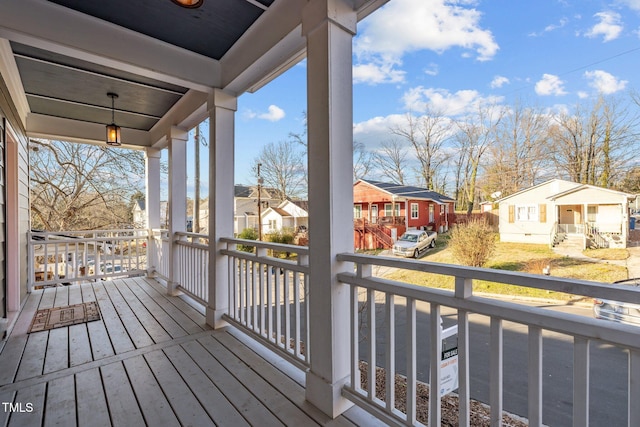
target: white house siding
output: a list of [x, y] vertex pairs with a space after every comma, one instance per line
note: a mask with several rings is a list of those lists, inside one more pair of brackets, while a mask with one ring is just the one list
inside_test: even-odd
[[[17, 191], [17, 230], [10, 234], [17, 237], [7, 237], [7, 251], [17, 251], [18, 272], [11, 277], [17, 277], [20, 293], [20, 302], [25, 300], [27, 292], [27, 280], [28, 258], [27, 234], [30, 229], [29, 200], [29, 180], [28, 139], [14, 105], [9, 103], [10, 97], [5, 83], [0, 75], [0, 120], [5, 120], [5, 149], [12, 154], [7, 158], [12, 164], [8, 167], [12, 176], [6, 178], [6, 183], [11, 183]], [[2, 229], [6, 228], [5, 218], [2, 218]], [[7, 276], [8, 270], [4, 270], [2, 275]]]

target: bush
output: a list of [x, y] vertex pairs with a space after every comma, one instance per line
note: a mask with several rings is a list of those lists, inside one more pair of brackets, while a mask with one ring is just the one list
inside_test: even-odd
[[[236, 236], [240, 239], [251, 240], [258, 240], [258, 233], [256, 229], [250, 228], [246, 228], [240, 233]], [[255, 247], [246, 245], [237, 245], [238, 250], [246, 252], [255, 253]]]
[[475, 267], [480, 267], [484, 266], [495, 251], [496, 243], [495, 235], [490, 226], [485, 220], [479, 219], [472, 219], [464, 224], [459, 224], [451, 230], [451, 237], [449, 241], [449, 247], [454, 257], [460, 264]]
[[[266, 240], [272, 243], [289, 244], [293, 244], [295, 236], [292, 230], [283, 229], [279, 231], [272, 232], [266, 235]], [[273, 256], [279, 256], [281, 253], [274, 251]], [[290, 252], [286, 252], [285, 255], [288, 259]]]

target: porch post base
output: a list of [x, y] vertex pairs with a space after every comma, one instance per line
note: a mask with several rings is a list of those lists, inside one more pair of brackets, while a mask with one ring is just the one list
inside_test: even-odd
[[222, 316], [227, 313], [227, 310], [216, 310], [215, 308], [207, 306], [206, 309], [206, 323], [211, 326], [215, 329], [219, 329], [228, 326], [228, 322], [225, 321]]
[[324, 379], [309, 371], [306, 375], [306, 400], [315, 406], [331, 418], [335, 418], [353, 406], [352, 402], [342, 396], [341, 392], [344, 385], [349, 382], [349, 376], [337, 381], [333, 384], [329, 383]]
[[170, 281], [168, 281], [167, 284], [167, 295], [172, 296], [176, 296], [180, 294], [180, 292], [178, 289], [178, 284], [174, 282]]

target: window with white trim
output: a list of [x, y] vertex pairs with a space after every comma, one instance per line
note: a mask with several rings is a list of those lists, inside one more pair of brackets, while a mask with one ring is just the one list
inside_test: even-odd
[[516, 205], [515, 211], [516, 213], [516, 221], [529, 222], [537, 222], [539, 218], [538, 205]]
[[355, 205], [354, 206], [354, 219], [358, 219], [362, 218], [362, 205], [358, 204], [357, 204]]
[[433, 204], [430, 204], [429, 207], [429, 222], [431, 223], [435, 222], [435, 208]]
[[419, 218], [419, 204], [417, 203], [411, 203], [411, 217], [412, 219], [416, 219]]

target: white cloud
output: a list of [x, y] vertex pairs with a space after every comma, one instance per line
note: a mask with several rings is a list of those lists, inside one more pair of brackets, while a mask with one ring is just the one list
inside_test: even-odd
[[[356, 59], [355, 77], [357, 69], [358, 82], [378, 83], [383, 82], [398, 82], [398, 78], [404, 78], [404, 73], [400, 70], [403, 56], [408, 53], [423, 50], [432, 50], [440, 53], [455, 47], [463, 48], [466, 53], [473, 52], [478, 61], [492, 60], [499, 48], [490, 30], [484, 29], [480, 26], [481, 13], [472, 7], [472, 2], [449, 0], [393, 0], [360, 24], [360, 33], [354, 41], [354, 52]], [[368, 75], [372, 80], [365, 80]]]
[[585, 99], [589, 96], [587, 92], [582, 91], [578, 91], [577, 94], [580, 99]]
[[606, 95], [614, 93], [625, 89], [628, 81], [624, 80], [620, 80], [611, 74], [602, 70], [586, 71], [583, 75], [589, 80], [589, 86], [597, 90], [598, 92]]
[[621, 21], [621, 15], [612, 11], [605, 11], [594, 14], [596, 15], [593, 16], [601, 21], [595, 25], [584, 35], [591, 38], [603, 36], [603, 41], [607, 42], [618, 38], [623, 28]]
[[439, 74], [439, 67], [438, 65], [434, 63], [430, 63], [428, 67], [424, 69], [425, 74], [432, 76], [435, 76]]
[[479, 105], [490, 105], [499, 103], [504, 99], [501, 97], [482, 97], [479, 92], [472, 90], [462, 90], [452, 93], [445, 89], [427, 88], [419, 86], [406, 91], [403, 96], [404, 108], [409, 111], [420, 113], [431, 111], [448, 116], [454, 116], [476, 110]]
[[490, 85], [491, 88], [500, 88], [506, 84], [510, 84], [510, 80], [506, 77], [497, 75], [494, 78], [491, 82]]
[[394, 63], [390, 62], [377, 64], [372, 62], [371, 63], [359, 64], [353, 66], [353, 83], [360, 83], [377, 84], [384, 83], [400, 83], [404, 81], [405, 72], [393, 68]]
[[558, 29], [565, 27], [566, 25], [569, 21], [569, 19], [565, 17], [562, 17], [558, 23], [548, 25], [540, 32], [533, 32], [529, 34], [529, 36], [534, 37], [538, 37], [544, 35], [544, 33], [552, 32]]
[[266, 120], [273, 122], [279, 121], [285, 117], [285, 113], [282, 109], [275, 105], [270, 105], [268, 108], [268, 112], [256, 115], [258, 118]]
[[633, 10], [640, 11], [640, 0], [619, 0], [619, 3], [623, 4], [627, 6], [631, 9]]
[[567, 93], [564, 89], [564, 82], [557, 76], [549, 74], [543, 74], [542, 79], [537, 82], [535, 86], [535, 91], [538, 95], [543, 96], [555, 95], [556, 96], [564, 95]]

